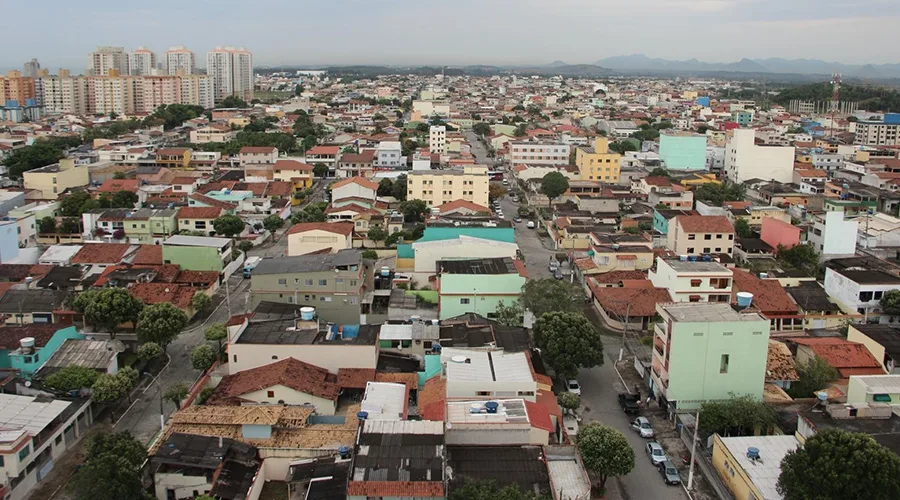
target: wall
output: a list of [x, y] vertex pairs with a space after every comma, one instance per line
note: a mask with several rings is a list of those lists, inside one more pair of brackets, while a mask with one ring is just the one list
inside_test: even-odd
[[[710, 295], [728, 295], [726, 302], [730, 302], [732, 283], [732, 275], [731, 271], [700, 273], [684, 272], [680, 273], [676, 271], [664, 261], [658, 259], [656, 272], [650, 271], [648, 277], [655, 287], [667, 289], [674, 302], [689, 302], [692, 295], [699, 295], [701, 298], [699, 302], [709, 302]], [[711, 286], [711, 279], [729, 279], [728, 286], [724, 289]], [[700, 286], [692, 287], [691, 281], [700, 279]]]
[[167, 490], [174, 490], [175, 499], [188, 498], [195, 498], [195, 492], [202, 494], [209, 492], [212, 488], [212, 484], [207, 479], [205, 474], [202, 476], [186, 476], [180, 473], [158, 473], [154, 475], [155, 493], [157, 500], [168, 500]]
[[[853, 324], [850, 324], [848, 330], [848, 336], [846, 340], [863, 344], [875, 358], [885, 364], [885, 348], [879, 343], [855, 328]], [[889, 367], [885, 366], [886, 371]]]
[[[268, 388], [243, 394], [239, 397], [259, 403], [273, 404], [277, 404], [281, 401], [288, 405], [297, 405], [310, 404], [316, 407], [316, 413], [323, 415], [333, 415], [335, 411], [335, 402], [309, 394], [292, 389], [283, 385], [277, 385]], [[268, 391], [274, 391], [274, 397], [268, 397]]]
[[[440, 302], [440, 319], [444, 319], [470, 312], [475, 312], [489, 318], [496, 310], [499, 302], [509, 305], [519, 297], [522, 287], [525, 283], [525, 278], [517, 274], [488, 275], [442, 274], [441, 279]], [[468, 304], [461, 304], [462, 299], [468, 299]]]
[[[742, 468], [723, 444], [720, 437], [716, 434], [714, 436], [712, 460], [714, 468], [729, 490], [733, 494], [735, 499], [747, 499], [754, 498], [761, 499], [765, 498], [753, 484]], [[728, 463], [730, 468], [736, 472], [732, 475], [726, 468], [725, 463]]]
[[755, 129], [735, 129], [730, 132], [732, 134], [726, 146], [724, 170], [726, 176], [730, 182], [740, 183], [752, 178], [756, 178], [787, 183], [792, 182], [795, 147], [768, 147], [755, 145]]
[[706, 136], [700, 135], [691, 135], [687, 136], [673, 135], [662, 133], [659, 139], [659, 153], [660, 159], [664, 162], [667, 169], [672, 170], [703, 170], [706, 166], [706, 149], [707, 145]]
[[267, 365], [273, 363], [273, 354], [280, 359], [291, 357], [326, 369], [335, 374], [339, 368], [376, 368], [378, 351], [377, 346], [372, 345], [304, 345], [264, 344], [239, 344], [228, 344], [229, 364], [228, 362], [229, 375], [246, 370]]
[[463, 237], [455, 239], [430, 242], [416, 242], [412, 244], [415, 257], [415, 264], [414, 268], [417, 273], [424, 273], [430, 276], [435, 274], [437, 262], [443, 259], [458, 260], [468, 258], [497, 258], [504, 257], [515, 258], [518, 247], [515, 243], [507, 243], [467, 237]]
[[288, 234], [288, 256], [295, 256], [308, 254], [331, 248], [331, 253], [334, 253], [342, 249], [351, 248], [351, 235], [344, 236], [343, 234], [320, 230], [313, 230], [300, 233]]
[[21, 370], [24, 377], [29, 378], [55, 353], [65, 340], [72, 339], [85, 339], [84, 335], [78, 332], [75, 326], [69, 326], [56, 331], [44, 347], [38, 348], [30, 363], [26, 363], [23, 356], [10, 356], [10, 362], [11, 368]]
[[[847, 396], [847, 404], [862, 403], [870, 403], [874, 402], [874, 394], [868, 393], [867, 387], [856, 377], [851, 376], [849, 380]], [[892, 405], [900, 400], [900, 392], [885, 393], [890, 396]], [[892, 375], [885, 375], [884, 381], [886, 385], [890, 384], [892, 380], [896, 380], [897, 377]]]
[[502, 446], [537, 444], [548, 444], [546, 443], [531, 443], [531, 424], [465, 424], [452, 422], [452, 428], [447, 431], [445, 435], [446, 445], [478, 445], [482, 446], [493, 445], [504, 445]]
[[765, 216], [762, 220], [761, 236], [761, 240], [768, 244], [777, 251], [778, 246], [782, 245], [786, 248], [790, 248], [800, 243], [800, 228], [789, 223]]
[[[360, 271], [351, 271], [285, 274], [254, 274], [251, 283], [251, 308], [263, 301], [269, 301], [283, 303], [294, 303], [316, 307], [317, 313], [322, 320], [342, 324], [360, 324], [360, 288], [366, 280], [365, 272]], [[326, 285], [319, 285], [320, 280], [326, 280]], [[339, 278], [344, 283], [336, 283]], [[312, 280], [312, 285], [308, 285], [308, 280]], [[281, 279], [285, 283], [278, 283]]]
[[221, 272], [223, 269], [222, 259], [219, 253], [218, 249], [210, 247], [199, 247], [168, 245], [163, 244], [163, 259], [164, 263], [178, 264], [185, 270], [204, 271], [216, 271]]

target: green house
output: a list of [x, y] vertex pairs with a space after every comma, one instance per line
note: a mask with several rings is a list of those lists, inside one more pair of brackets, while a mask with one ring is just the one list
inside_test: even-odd
[[223, 238], [199, 236], [175, 235], [165, 240], [162, 245], [164, 264], [175, 264], [180, 265], [182, 269], [196, 271], [215, 271], [222, 272], [232, 260], [232, 254], [233, 240], [229, 238]]
[[0, 329], [0, 369], [10, 369], [19, 370], [23, 378], [30, 379], [33, 375], [59, 348], [65, 340], [74, 339], [85, 339], [84, 335], [78, 332], [74, 325], [67, 326], [58, 324], [33, 324], [21, 326], [7, 327]]
[[476, 313], [489, 318], [495, 317], [498, 304], [502, 302], [507, 305], [518, 299], [527, 277], [523, 263], [507, 257], [502, 258], [493, 258], [458, 260], [442, 260], [438, 262], [439, 287], [439, 316], [441, 320], [468, 313]]

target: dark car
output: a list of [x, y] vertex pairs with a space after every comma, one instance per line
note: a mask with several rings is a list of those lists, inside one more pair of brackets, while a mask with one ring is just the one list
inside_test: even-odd
[[679, 485], [681, 481], [680, 475], [674, 463], [669, 460], [665, 460], [657, 465], [659, 471], [667, 485]]
[[637, 413], [640, 409], [640, 401], [639, 396], [634, 394], [628, 393], [619, 393], [618, 397], [619, 403], [625, 413]]

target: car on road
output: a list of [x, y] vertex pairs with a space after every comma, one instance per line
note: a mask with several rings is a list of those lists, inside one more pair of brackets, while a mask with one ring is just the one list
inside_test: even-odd
[[654, 431], [649, 421], [646, 417], [638, 417], [631, 422], [631, 427], [635, 432], [639, 433], [642, 438], [653, 438], [655, 435]]
[[623, 392], [618, 394], [618, 400], [620, 405], [625, 413], [637, 413], [640, 409], [640, 397], [637, 395]]
[[515, 223], [519, 223], [523, 220], [519, 217], [517, 216], [513, 219]]
[[565, 277], [562, 271], [558, 268], [557, 268], [554, 273], [554, 278], [558, 280], [562, 280]]
[[576, 417], [575, 416], [567, 415], [563, 419], [565, 430], [570, 439], [574, 440], [577, 436], [579, 431], [580, 426]]
[[659, 443], [655, 441], [647, 443], [645, 450], [647, 454], [653, 465], [659, 466], [659, 464], [669, 460], [665, 452], [665, 451]]
[[575, 379], [569, 379], [567, 382], [567, 392], [580, 396], [582, 392], [579, 382]]
[[674, 463], [668, 459], [656, 465], [659, 471], [667, 485], [679, 485], [681, 482], [681, 477]]
[[535, 229], [535, 222], [533, 221], [528, 221], [527, 224], [527, 228], [530, 229]]

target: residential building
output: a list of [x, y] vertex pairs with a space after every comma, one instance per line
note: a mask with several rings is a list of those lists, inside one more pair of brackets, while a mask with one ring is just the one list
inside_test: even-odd
[[805, 366], [814, 359], [821, 359], [837, 371], [839, 378], [846, 379], [852, 376], [867, 375], [884, 375], [886, 371], [882, 362], [875, 358], [864, 344], [850, 341], [840, 337], [795, 337], [788, 339], [790, 344], [794, 344], [796, 353], [795, 359], [798, 366]]
[[312, 405], [318, 415], [334, 415], [337, 405], [338, 395], [341, 389], [337, 382], [337, 377], [323, 368], [289, 357], [272, 363], [238, 372], [224, 377], [205, 404], [216, 405], [237, 405], [251, 403], [262, 405], [289, 405], [293, 406]]
[[324, 164], [329, 168], [329, 172], [333, 172], [336, 168], [339, 159], [341, 155], [339, 146], [328, 146], [318, 145], [310, 149], [306, 152], [305, 161], [310, 164], [314, 165], [320, 163]]
[[165, 68], [168, 75], [172, 76], [180, 74], [188, 75], [197, 73], [196, 62], [196, 58], [193, 52], [183, 46], [174, 46], [169, 48], [165, 54]]
[[429, 131], [429, 152], [433, 154], [446, 154], [446, 127], [442, 125], [439, 126], [430, 126]]
[[830, 258], [855, 255], [856, 250], [859, 222], [855, 220], [845, 220], [844, 213], [837, 211], [828, 211], [823, 214], [814, 216], [812, 228], [808, 230], [807, 235], [808, 244], [812, 245], [824, 260]]
[[785, 456], [801, 447], [800, 441], [793, 435], [752, 436], [736, 437], [723, 437], [714, 433], [712, 451], [712, 464], [721, 480], [736, 499], [752, 499], [779, 500], [783, 498], [778, 489], [778, 479], [781, 473], [781, 464]]
[[0, 104], [5, 104], [9, 101], [15, 101], [21, 105], [25, 105], [28, 101], [33, 100], [38, 96], [36, 92], [36, 82], [35, 78], [24, 76], [18, 71], [10, 71], [6, 77], [0, 76]]
[[656, 270], [649, 270], [648, 277], [655, 287], [667, 289], [674, 302], [722, 302], [729, 303], [731, 299], [732, 271], [721, 264], [710, 261], [693, 261], [657, 258], [656, 263]]
[[336, 253], [342, 250], [352, 248], [353, 223], [343, 222], [327, 222], [325, 223], [300, 223], [292, 225], [285, 236], [288, 238], [287, 256], [295, 256], [328, 253]]
[[659, 144], [659, 155], [666, 169], [676, 171], [702, 170], [706, 169], [707, 137], [703, 135], [685, 131], [671, 131], [665, 130], [660, 133]]
[[71, 158], [63, 158], [58, 163], [27, 171], [23, 175], [24, 186], [26, 190], [35, 190], [40, 192], [41, 199], [50, 200], [56, 200], [69, 189], [89, 185], [89, 167], [82, 165], [76, 165], [75, 160]]
[[[885, 292], [900, 288], [900, 278], [876, 267], [870, 267], [864, 259], [848, 258], [850, 259], [837, 259], [826, 263], [824, 283], [826, 292], [838, 302], [863, 315], [864, 322], [888, 323], [894, 318], [883, 313], [879, 303]], [[843, 260], [853, 263], [848, 267], [843, 267]]]
[[233, 95], [249, 101], [253, 98], [254, 80], [252, 54], [244, 48], [226, 47], [219, 46], [207, 54], [207, 74], [212, 77], [214, 102], [218, 103], [227, 97]]
[[87, 77], [88, 101], [88, 111], [95, 114], [109, 114], [113, 113], [124, 115], [137, 112], [138, 97], [142, 89], [139, 77], [120, 76], [114, 68], [109, 75]]
[[[672, 301], [671, 297], [666, 289], [654, 287], [652, 283], [645, 279], [621, 280], [618, 287], [610, 287], [602, 286], [592, 277], [588, 277], [587, 282], [593, 305], [605, 322], [617, 329], [623, 329], [627, 327], [633, 331], [647, 330], [652, 326], [657, 315], [656, 306], [661, 303], [668, 303]], [[598, 277], [602, 279], [604, 275], [599, 273]]]
[[788, 222], [768, 217], [762, 219], [760, 238], [761, 240], [777, 251], [780, 245], [788, 249], [800, 243], [801, 228]]
[[596, 267], [596, 272], [602, 273], [613, 271], [649, 270], [653, 264], [654, 255], [651, 246], [647, 244], [624, 242], [620, 243], [609, 241], [595, 234], [591, 234], [590, 249], [593, 253], [591, 257]]
[[541, 165], [565, 165], [569, 164], [570, 146], [565, 144], [557, 143], [527, 142], [511, 142], [509, 145], [509, 163], [512, 165], [522, 164]]
[[374, 167], [384, 169], [396, 169], [406, 165], [405, 159], [402, 155], [401, 143], [397, 141], [380, 141], [375, 152]]
[[87, 73], [93, 76], [105, 76], [113, 74], [120, 75], [129, 75], [129, 58], [123, 47], [100, 46], [95, 51], [89, 54]]
[[833, 299], [827, 293], [821, 284], [812, 279], [808, 281], [802, 281], [795, 286], [785, 286], [785, 290], [797, 306], [804, 320], [804, 329], [840, 328], [848, 321], [858, 320], [859, 316], [856, 312], [847, 312]]
[[890, 403], [893, 407], [893, 402], [900, 398], [900, 376], [893, 374], [885, 374], [881, 375], [853, 375], [849, 377], [847, 391], [847, 404], [860, 405], [864, 403]]
[[41, 67], [39, 62], [36, 58], [32, 58], [30, 61], [26, 61], [23, 66], [23, 71], [22, 73], [24, 77], [38, 78]]
[[[183, 270], [200, 271], [217, 271], [228, 276], [236, 269], [232, 257], [233, 239], [229, 238], [202, 237], [198, 236], [176, 235], [168, 238], [162, 244], [162, 256], [164, 264], [178, 264]], [[231, 268], [231, 272], [226, 271]]]
[[[67, 450], [76, 444], [92, 424], [91, 398], [79, 398], [71, 401], [42, 396], [29, 396], [9, 394], [0, 394], [0, 426], [4, 431], [0, 436], [0, 468], [9, 480], [7, 500], [22, 500], [27, 498], [40, 481], [46, 479], [56, 463], [60, 461]], [[5, 486], [0, 486], [1, 491]]]
[[89, 105], [92, 101], [88, 91], [88, 79], [84, 77], [56, 76], [49, 76], [39, 78], [42, 96], [41, 100], [47, 113], [71, 113], [81, 115], [88, 113]]
[[527, 273], [523, 263], [508, 257], [501, 258], [486, 258], [466, 260], [438, 260], [436, 272], [439, 282], [439, 304], [440, 320], [471, 312], [491, 318], [496, 317], [496, 309], [501, 302], [509, 306], [518, 299], [527, 278]]
[[736, 299], [740, 297], [739, 292], [750, 293], [753, 297], [752, 310], [757, 311], [770, 321], [770, 332], [802, 331], [805, 326], [805, 319], [798, 306], [777, 279], [762, 279], [756, 275], [741, 269], [736, 268], [732, 270], [733, 275], [732, 290]]
[[208, 236], [214, 236], [216, 231], [213, 225], [214, 220], [223, 215], [223, 209], [219, 207], [183, 207], [178, 210], [176, 216], [179, 230], [195, 231], [204, 232]]
[[893, 146], [900, 145], [900, 114], [896, 113], [886, 113], [881, 121], [862, 120], [855, 122], [855, 144], [870, 146]]
[[162, 500], [181, 498], [195, 498], [202, 495], [230, 498], [259, 496], [262, 485], [261, 461], [256, 447], [226, 437], [174, 432], [161, 438], [158, 445], [150, 455], [146, 468], [152, 480], [155, 499]]
[[288, 159], [277, 159], [273, 167], [273, 180], [280, 181], [290, 182], [293, 187], [294, 196], [292, 198], [292, 205], [296, 205], [302, 202], [300, 193], [304, 190], [312, 187], [314, 174], [313, 172], [314, 166], [297, 160], [288, 158]]
[[618, 183], [620, 178], [621, 159], [621, 155], [610, 151], [608, 147], [608, 140], [604, 137], [599, 137], [594, 140], [593, 146], [581, 147], [576, 148], [576, 152], [575, 163], [578, 168], [581, 180], [596, 180], [611, 183]]
[[17, 370], [24, 378], [29, 379], [54, 355], [63, 343], [70, 339], [85, 339], [84, 335], [78, 332], [74, 325], [67, 326], [59, 323], [43, 324], [36, 323], [19, 326], [7, 326], [0, 328], [0, 369]]
[[697, 409], [703, 402], [729, 399], [732, 394], [748, 395], [761, 401], [765, 381], [769, 336], [769, 321], [757, 312], [735, 310], [729, 303], [679, 303], [657, 305], [657, 311], [663, 320], [654, 327], [652, 363], [652, 376], [654, 391], [666, 402], [679, 410]]
[[351, 325], [360, 324], [360, 304], [367, 279], [371, 278], [363, 264], [359, 250], [346, 249], [333, 254], [292, 256], [275, 259], [265, 259], [254, 268], [251, 284], [251, 301], [254, 306], [263, 301], [300, 305], [314, 307], [322, 320], [342, 325]]
[[58, 323], [65, 318], [70, 320], [72, 316], [65, 314], [64, 308], [69, 297], [68, 292], [45, 289], [9, 289], [4, 295], [0, 296], [0, 312], [3, 316], [6, 325], [24, 325]]
[[412, 267], [413, 277], [422, 282], [434, 274], [439, 262], [448, 259], [507, 258], [515, 258], [519, 247], [510, 237], [508, 242], [502, 235], [491, 235], [476, 231], [472, 236], [465, 234], [448, 235], [446, 239], [427, 239], [423, 238], [414, 242], [410, 246], [414, 262]]
[[485, 206], [489, 205], [488, 185], [489, 187], [488, 167], [481, 165], [466, 165], [461, 169], [425, 171], [412, 171], [407, 174], [407, 199], [421, 199], [429, 206], [435, 206], [461, 199]]
[[725, 216], [713, 216], [692, 215], [688, 216], [676, 216], [670, 222], [667, 235], [667, 248], [679, 255], [695, 256], [699, 255], [722, 254], [732, 255], [733, 251], [735, 233], [732, 225]]
[[156, 54], [150, 50], [144, 47], [139, 47], [129, 54], [129, 74], [134, 76], [151, 75], [157, 70], [157, 61]]
[[191, 144], [222, 143], [229, 142], [237, 135], [237, 131], [233, 130], [229, 127], [219, 124], [210, 124], [210, 125], [196, 129], [190, 131], [189, 135]]
[[259, 147], [249, 146], [243, 146], [239, 152], [238, 156], [242, 167], [249, 165], [268, 164], [275, 164], [278, 158], [279, 151], [276, 147], [264, 146]]
[[792, 182], [795, 148], [791, 147], [769, 146], [759, 146], [755, 144], [755, 129], [734, 129], [729, 131], [726, 146], [724, 169], [725, 176], [730, 182], [741, 183], [750, 179], [758, 179], [788, 183]]
[[[359, 176], [366, 178], [371, 178], [374, 173], [375, 150], [366, 150], [358, 154], [345, 154], [341, 155], [336, 174], [341, 178], [347, 178]], [[429, 169], [430, 167], [430, 159], [429, 161]]]
[[900, 374], [900, 327], [888, 324], [848, 324], [847, 341], [862, 343], [876, 359], [881, 361], [885, 372], [889, 374]]

